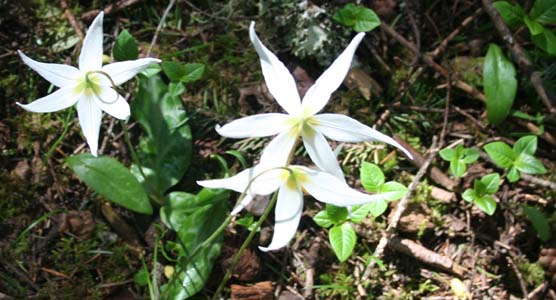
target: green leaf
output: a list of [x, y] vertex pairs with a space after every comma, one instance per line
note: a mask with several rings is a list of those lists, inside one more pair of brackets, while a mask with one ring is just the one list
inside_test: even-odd
[[497, 173], [492, 173], [494, 174], [490, 174], [483, 176], [480, 180], [481, 182], [484, 186], [484, 193], [487, 194], [494, 194], [498, 191], [500, 184], [500, 175]]
[[[131, 104], [132, 115], [141, 125], [146, 133], [140, 140], [138, 154], [148, 179], [144, 185], [148, 190], [155, 189], [150, 192], [162, 195], [182, 178], [190, 163], [192, 152], [191, 131], [186, 124], [187, 116], [180, 96], [185, 90], [182, 83], [172, 83], [167, 87], [158, 76], [148, 78], [141, 77], [139, 81], [139, 89], [135, 99]], [[133, 165], [132, 170], [141, 181], [137, 166]]]
[[492, 4], [498, 12], [509, 26], [517, 26], [523, 23], [523, 18], [526, 16], [521, 6], [517, 5], [519, 4], [513, 5], [505, 1], [497, 1]]
[[516, 155], [523, 153], [525, 153], [533, 156], [536, 151], [537, 147], [537, 137], [534, 135], [528, 135], [530, 136], [525, 136], [521, 137], [515, 144], [514, 143], [513, 150]]
[[334, 20], [340, 23], [345, 26], [352, 27], [355, 31], [360, 32], [367, 32], [372, 30], [380, 25], [380, 20], [374, 11], [366, 7], [349, 3], [342, 8], [337, 11], [333, 17]]
[[138, 50], [137, 43], [133, 36], [126, 30], [124, 29], [119, 35], [114, 45], [112, 52], [113, 56], [116, 61], [121, 61], [134, 60], [138, 58]]
[[183, 66], [180, 64], [175, 62], [169, 61], [163, 61], [161, 65], [162, 65], [162, 69], [166, 75], [171, 81], [178, 82], [180, 81], [181, 77], [185, 75], [185, 71]]
[[521, 172], [529, 174], [543, 174], [547, 172], [545, 168], [542, 163], [533, 156], [525, 153], [521, 153], [515, 163], [515, 167]]
[[456, 158], [456, 152], [454, 149], [448, 148], [443, 148], [439, 153], [440, 157], [446, 161], [451, 161]]
[[480, 154], [480, 152], [476, 149], [471, 148], [469, 149], [465, 149], [464, 151], [464, 155], [463, 159], [464, 163], [469, 164], [474, 163], [479, 158]]
[[229, 197], [229, 192], [224, 190], [203, 189], [196, 195], [180, 192], [173, 192], [168, 195], [164, 205], [160, 211], [161, 218], [166, 225], [177, 232], [181, 244], [175, 275], [178, 279], [171, 281], [172, 285], [163, 287], [168, 291], [169, 299], [184, 299], [192, 296], [202, 289], [208, 279], [216, 259], [220, 253], [222, 241], [222, 235], [211, 244], [201, 250], [191, 261], [188, 256], [219, 227], [226, 217], [228, 209], [227, 201]]
[[382, 200], [378, 200], [364, 205], [368, 206], [370, 213], [375, 217], [377, 217], [381, 215], [385, 212], [388, 207], [388, 205], [386, 201]]
[[474, 202], [476, 206], [489, 215], [492, 216], [496, 210], [497, 204], [493, 197], [488, 195], [482, 197], [476, 198]]
[[516, 158], [516, 156], [513, 150], [506, 143], [502, 142], [493, 142], [484, 146], [484, 149], [495, 164], [502, 168], [508, 168], [512, 166]]
[[331, 204], [326, 204], [326, 211], [329, 218], [336, 224], [338, 224], [348, 219], [348, 211], [345, 207], [341, 207], [335, 206]]
[[348, 259], [352, 253], [355, 246], [357, 237], [355, 231], [350, 223], [343, 223], [342, 225], [338, 225], [331, 228], [329, 232], [329, 240], [331, 244], [332, 248], [336, 255], [338, 259], [342, 262]]
[[535, 35], [531, 37], [533, 41], [537, 46], [550, 55], [556, 55], [556, 37], [554, 33], [550, 30], [549, 29], [545, 29], [542, 33]]
[[467, 168], [466, 164], [465, 163], [462, 159], [454, 159], [456, 160], [452, 160], [450, 164], [450, 170], [455, 177], [460, 177], [466, 172]]
[[548, 25], [556, 23], [556, 1], [552, 0], [536, 0], [529, 14], [531, 18], [538, 22], [543, 24]]
[[149, 274], [148, 270], [144, 269], [140, 269], [134, 276], [133, 279], [135, 283], [139, 286], [146, 286], [148, 283], [150, 274]]
[[205, 65], [201, 63], [189, 63], [191, 64], [186, 64], [184, 69], [185, 71], [185, 75], [181, 77], [181, 81], [185, 83], [192, 82], [196, 81], [200, 79], [204, 73], [205, 67]]
[[357, 205], [352, 207], [352, 209], [351, 213], [349, 217], [351, 221], [355, 223], [359, 223], [363, 221], [367, 216], [370, 212], [371, 208], [368, 203], [364, 205]]
[[497, 124], [501, 122], [507, 117], [509, 113], [516, 95], [517, 87], [516, 72], [513, 65], [502, 53], [501, 49], [496, 44], [490, 44], [483, 66], [483, 82], [486, 99], [487, 115], [489, 122], [493, 124]]
[[329, 216], [326, 210], [322, 210], [324, 211], [321, 211], [314, 216], [313, 219], [317, 225], [318, 225], [321, 227], [327, 228], [337, 223], [331, 218]]
[[183, 65], [176, 62], [166, 61], [162, 63], [162, 69], [169, 79], [175, 82], [182, 82], [186, 83], [195, 81], [199, 80], [202, 76], [205, 69], [205, 65], [200, 63], [194, 63]]
[[136, 212], [146, 214], [152, 214], [153, 210], [148, 198], [145, 192], [137, 180], [126, 167], [113, 158], [103, 156], [95, 157], [90, 154], [73, 155], [66, 159], [67, 163], [77, 175], [82, 180], [96, 192], [100, 194], [110, 201]]
[[474, 202], [475, 199], [478, 198], [478, 197], [474, 189], [466, 189], [462, 195], [462, 197], [465, 201], [470, 202]]
[[536, 231], [541, 241], [545, 242], [550, 239], [550, 226], [547, 217], [539, 210], [535, 207], [524, 205], [522, 207], [527, 217], [532, 224]]
[[511, 183], [518, 181], [520, 179], [520, 175], [519, 172], [515, 166], [512, 166], [509, 171], [506, 177]]
[[408, 190], [408, 188], [402, 184], [397, 182], [391, 181], [387, 182], [381, 186], [378, 194], [382, 196], [384, 200], [389, 201], [395, 201], [400, 199], [405, 196]]
[[386, 181], [384, 175], [381, 169], [377, 165], [367, 162], [363, 162], [361, 166], [360, 171], [361, 182], [365, 190], [369, 192], [377, 192], [382, 184]]
[[534, 20], [532, 20], [527, 16], [525, 16], [524, 19], [523, 19], [528, 28], [531, 35], [537, 35], [543, 32], [544, 31], [544, 27], [538, 22]]

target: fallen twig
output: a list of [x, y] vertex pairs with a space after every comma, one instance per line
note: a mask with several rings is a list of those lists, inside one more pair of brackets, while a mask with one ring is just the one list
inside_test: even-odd
[[[121, 0], [113, 4], [111, 4], [105, 7], [102, 11], [107, 15], [114, 13], [128, 7], [133, 5], [141, 1], [142, 0]], [[98, 15], [101, 11], [102, 10], [96, 9], [83, 13], [83, 14], [80, 19], [87, 21], [91, 20]]]
[[169, 13], [176, 1], [177, 0], [170, 0], [170, 1], [163, 14], [161, 18], [154, 34], [150, 45], [147, 52], [146, 56], [149, 57], [151, 53], [152, 49], [156, 43], [160, 32], [162, 28]]
[[67, 5], [67, 0], [60, 0], [60, 5], [62, 9], [64, 14], [68, 20], [68, 21], [81, 41], [84, 39], [84, 36], [82, 28], [69, 8], [68, 3]]

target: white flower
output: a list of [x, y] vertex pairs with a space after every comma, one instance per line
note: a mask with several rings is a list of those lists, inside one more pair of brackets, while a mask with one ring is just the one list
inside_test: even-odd
[[337, 160], [324, 136], [334, 140], [343, 142], [382, 141], [398, 148], [411, 158], [411, 154], [393, 139], [347, 116], [338, 114], [317, 114], [327, 103], [332, 93], [339, 87], [349, 70], [355, 50], [364, 37], [364, 33], [359, 33], [326, 71], [320, 76], [301, 101], [296, 86], [294, 79], [282, 62], [262, 44], [254, 30], [254, 21], [250, 27], [250, 38], [260, 58], [263, 75], [267, 86], [270, 92], [279, 104], [287, 113], [268, 113], [245, 117], [231, 122], [222, 127], [217, 126], [216, 130], [223, 136], [233, 138], [261, 137], [277, 135], [268, 145], [261, 155], [261, 163], [284, 166], [288, 156], [297, 139], [301, 135], [305, 148], [317, 167], [328, 172], [340, 178], [343, 174]]
[[295, 234], [302, 214], [303, 202], [303, 189], [319, 201], [341, 207], [364, 204], [387, 199], [387, 194], [368, 195], [350, 188], [345, 182], [329, 173], [311, 169], [303, 166], [290, 166], [286, 168], [269, 168], [259, 164], [252, 168], [247, 169], [230, 178], [212, 180], [198, 181], [199, 185], [210, 188], [221, 188], [233, 190], [240, 193], [246, 192], [244, 198], [231, 213], [236, 214], [251, 202], [255, 195], [269, 195], [278, 189], [278, 195], [275, 211], [275, 225], [273, 239], [268, 247], [258, 247], [264, 251], [275, 250], [286, 246]]
[[118, 62], [102, 66], [103, 46], [103, 11], [94, 20], [88, 30], [84, 39], [78, 62], [79, 69], [68, 65], [38, 62], [28, 57], [22, 52], [18, 51], [24, 63], [34, 70], [51, 83], [60, 88], [55, 92], [28, 104], [16, 103], [27, 110], [34, 112], [52, 112], [67, 108], [77, 103], [77, 111], [80, 124], [92, 154], [97, 156], [99, 130], [101, 124], [102, 110], [119, 119], [127, 119], [130, 115], [130, 107], [123, 97], [112, 88], [112, 84], [119, 85], [127, 81], [152, 64], [161, 62], [154, 58], [146, 58], [130, 61]]

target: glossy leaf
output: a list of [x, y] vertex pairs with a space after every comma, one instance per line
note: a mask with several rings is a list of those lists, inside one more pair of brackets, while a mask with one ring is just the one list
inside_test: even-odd
[[360, 173], [361, 183], [366, 191], [371, 192], [377, 192], [382, 184], [386, 181], [384, 175], [381, 169], [377, 165], [366, 162], [363, 162], [360, 169]]
[[487, 194], [494, 194], [498, 191], [500, 184], [500, 175], [497, 173], [492, 173], [494, 174], [489, 174], [482, 177], [480, 180], [484, 187], [484, 193]]
[[508, 168], [512, 166], [516, 158], [517, 158], [513, 150], [506, 143], [502, 142], [493, 142], [484, 146], [484, 149], [495, 164], [502, 168]]
[[462, 195], [462, 197], [465, 201], [469, 202], [473, 202], [478, 197], [474, 189], [466, 189]]
[[531, 35], [536, 35], [540, 34], [544, 31], [544, 27], [538, 22], [529, 18], [530, 17], [526, 16], [524, 17], [524, 21], [528, 28]]
[[531, 37], [534, 43], [540, 48], [547, 53], [551, 55], [556, 55], [556, 35], [550, 30], [545, 28], [545, 29], [542, 33], [535, 35]]
[[488, 215], [492, 216], [496, 210], [497, 204], [493, 197], [491, 196], [487, 195], [475, 199], [474, 204]]
[[353, 206], [349, 217], [351, 221], [355, 223], [359, 223], [363, 221], [367, 216], [369, 213], [371, 209], [368, 203], [364, 205], [361, 205]]
[[486, 98], [487, 116], [490, 123], [494, 124], [498, 124], [504, 120], [508, 115], [514, 101], [517, 89], [517, 84], [515, 67], [503, 54], [500, 48], [494, 44], [490, 44], [483, 66], [483, 85]]
[[162, 68], [165, 74], [174, 82], [185, 82], [183, 83], [191, 82], [199, 80], [202, 76], [205, 69], [205, 65], [198, 63], [194, 63], [183, 65], [179, 63], [170, 61], [166, 61], [162, 63]]
[[523, 23], [523, 18], [526, 16], [521, 6], [517, 5], [513, 5], [506, 1], [497, 1], [492, 4], [498, 12], [509, 26], [517, 26]]
[[441, 158], [447, 161], [450, 161], [457, 158], [456, 155], [456, 151], [453, 149], [449, 148], [445, 148], [440, 151], [439, 152], [439, 156], [440, 154]]
[[392, 181], [391, 181], [384, 184], [380, 187], [379, 194], [383, 196], [386, 201], [395, 201], [400, 199], [405, 196], [408, 190], [408, 188], [400, 183]]
[[520, 175], [519, 172], [515, 166], [512, 166], [508, 172], [507, 176], [505, 177], [509, 180], [508, 181], [512, 183], [517, 181], [520, 179]]
[[313, 219], [318, 226], [326, 228], [330, 227], [335, 224], [335, 221], [329, 216], [327, 211], [326, 210], [322, 210], [324, 211], [321, 211], [314, 216]]
[[467, 168], [466, 164], [465, 163], [462, 159], [454, 159], [456, 160], [452, 160], [450, 164], [450, 170], [455, 177], [461, 177], [466, 172]]
[[138, 48], [137, 43], [133, 36], [126, 30], [124, 29], [119, 35], [116, 41], [112, 50], [113, 57], [117, 61], [121, 61], [134, 60], [138, 58]]
[[338, 259], [342, 262], [348, 259], [352, 253], [356, 243], [357, 238], [355, 231], [350, 223], [343, 223], [342, 225], [338, 225], [331, 228], [329, 232], [329, 240], [331, 244], [332, 248]]
[[370, 213], [375, 217], [377, 217], [381, 215], [385, 212], [388, 207], [388, 206], [387, 202], [383, 200], [379, 200], [379, 201], [370, 202], [370, 203], [364, 205], [368, 206]]
[[532, 224], [536, 231], [540, 239], [544, 242], [548, 241], [550, 238], [550, 226], [547, 217], [539, 210], [535, 207], [531, 206], [523, 205], [523, 209], [527, 217]]
[[372, 30], [380, 25], [380, 20], [374, 11], [364, 6], [356, 5], [352, 3], [348, 3], [342, 8], [337, 11], [333, 17], [334, 20], [346, 26], [351, 27], [358, 32], [367, 32]]
[[525, 153], [521, 153], [518, 158], [515, 162], [515, 167], [521, 172], [529, 174], [543, 174], [547, 172], [545, 168], [542, 163], [533, 156]]
[[96, 192], [100, 194], [110, 201], [136, 212], [146, 214], [152, 214], [152, 207], [145, 192], [136, 178], [132, 175], [128, 169], [116, 160], [112, 158], [103, 156], [95, 157], [90, 154], [73, 155], [66, 159], [67, 163], [77, 175], [82, 180]]
[[552, 0], [535, 0], [533, 7], [529, 14], [534, 20], [538, 22], [546, 25], [555, 24], [556, 22], [556, 1]]
[[[163, 195], [167, 189], [174, 185], [182, 178], [190, 163], [192, 151], [191, 134], [187, 121], [187, 116], [180, 97], [185, 90], [181, 83], [172, 83], [167, 87], [158, 76], [149, 78], [140, 77], [138, 93], [131, 105], [132, 115], [141, 125], [146, 133], [140, 140], [138, 153], [147, 177], [146, 189], [156, 189], [152, 192]], [[138, 170], [135, 165], [132, 169], [141, 181], [142, 176], [138, 176]]]
[[343, 221], [347, 220], [348, 216], [348, 212], [347, 208], [335, 206], [330, 204], [326, 204], [326, 211], [328, 216], [335, 224], [339, 224]]
[[464, 153], [463, 162], [467, 164], [469, 164], [473, 163], [478, 160], [478, 159], [480, 156], [480, 152], [476, 149], [471, 148], [469, 149], [465, 149]]
[[525, 153], [533, 156], [536, 151], [537, 147], [537, 137], [533, 135], [528, 135], [530, 136], [524, 136], [517, 140], [513, 147], [513, 149], [514, 153], [518, 155], [522, 153]]

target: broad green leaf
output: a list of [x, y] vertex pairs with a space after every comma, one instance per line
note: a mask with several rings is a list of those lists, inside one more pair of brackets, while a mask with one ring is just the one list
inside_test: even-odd
[[471, 148], [469, 149], [465, 149], [463, 159], [464, 163], [469, 164], [474, 163], [479, 158], [480, 154], [480, 152], [476, 149]]
[[405, 196], [406, 192], [407, 194], [408, 189], [407, 187], [397, 182], [391, 181], [387, 182], [381, 186], [379, 191], [378, 193], [382, 196], [383, 196], [386, 201], [395, 201], [400, 199]]
[[377, 192], [382, 184], [386, 181], [384, 175], [381, 169], [377, 165], [367, 162], [363, 162], [360, 169], [360, 174], [361, 182], [365, 190], [369, 192]]
[[495, 164], [502, 168], [508, 168], [512, 166], [516, 158], [517, 158], [513, 150], [506, 143], [502, 142], [493, 142], [484, 146], [484, 149]]
[[367, 32], [372, 30], [380, 25], [380, 20], [374, 11], [366, 7], [349, 3], [342, 8], [337, 11], [333, 17], [334, 20], [346, 26], [351, 27], [358, 32]]
[[500, 184], [500, 175], [497, 173], [492, 173], [494, 174], [489, 174], [482, 177], [480, 180], [485, 187], [485, 191], [484, 189], [485, 194], [494, 194], [498, 191]]
[[475, 199], [474, 203], [479, 208], [486, 213], [491, 216], [493, 215], [496, 209], [497, 205], [497, 204], [493, 197], [488, 195], [486, 195]]
[[95, 157], [90, 154], [73, 155], [66, 159], [67, 163], [77, 175], [82, 180], [96, 192], [100, 194], [110, 201], [136, 212], [146, 214], [152, 214], [152, 207], [145, 192], [136, 178], [132, 175], [128, 169], [116, 160], [112, 158], [104, 156]]
[[484, 182], [478, 179], [475, 179], [473, 183], [473, 189], [478, 197], [482, 196], [486, 194], [486, 186]]
[[454, 149], [448, 148], [443, 148], [439, 153], [439, 154], [441, 157], [443, 159], [447, 161], [451, 161], [456, 158], [456, 152]]
[[138, 58], [138, 49], [136, 40], [133, 37], [128, 31], [124, 29], [119, 35], [114, 45], [112, 52], [113, 56], [116, 61], [121, 61], [134, 60]]
[[260, 230], [260, 228], [255, 228], [256, 223], [253, 214], [249, 213], [247, 216], [237, 219], [236, 224], [245, 228], [250, 231], [257, 230], [258, 233]]
[[139, 73], [148, 78], [149, 78], [154, 76], [161, 72], [161, 68], [159, 64], [153, 64], [148, 67]]
[[334, 220], [329, 217], [327, 212], [328, 211], [324, 210], [319, 212], [313, 217], [313, 219], [317, 225], [318, 225], [321, 227], [327, 228], [335, 224]]
[[460, 177], [466, 172], [467, 168], [466, 164], [465, 163], [462, 159], [454, 159], [456, 160], [452, 160], [450, 164], [450, 170], [455, 177]]
[[538, 22], [534, 20], [531, 20], [528, 16], [524, 16], [524, 21], [528, 28], [531, 35], [536, 35], [540, 34], [545, 30], [543, 26]]
[[516, 155], [518, 155], [522, 153], [525, 153], [533, 156], [536, 151], [537, 147], [537, 137], [534, 135], [530, 135], [528, 136], [524, 136], [519, 139], [516, 142], [513, 147], [513, 150]]
[[517, 26], [523, 23], [523, 18], [526, 16], [521, 6], [517, 5], [513, 5], [506, 1], [497, 1], [492, 4], [498, 12], [509, 26]]
[[181, 77], [181, 81], [185, 83], [189, 82], [193, 82], [198, 80], [201, 79], [205, 69], [205, 65], [201, 63], [189, 63], [191, 64], [186, 64], [184, 68], [185, 72], [185, 74]]
[[350, 220], [355, 223], [359, 223], [363, 221], [367, 216], [369, 213], [371, 209], [368, 203], [364, 205], [361, 205], [353, 206], [352, 209], [350, 216]]
[[385, 212], [388, 207], [388, 205], [386, 201], [382, 200], [378, 200], [364, 205], [368, 206], [370, 213], [375, 217], [377, 217], [381, 215]]
[[536, 231], [540, 239], [544, 242], [548, 241], [550, 238], [550, 227], [549, 222], [546, 216], [539, 210], [535, 207], [524, 205], [522, 207], [527, 217], [532, 224]]
[[556, 55], [556, 37], [554, 33], [550, 30], [545, 28], [545, 30], [541, 33], [537, 35], [534, 35], [531, 37], [534, 43], [540, 48], [547, 53], [551, 55]]
[[161, 218], [166, 225], [177, 232], [181, 244], [175, 275], [177, 279], [172, 281], [172, 285], [163, 287], [168, 291], [169, 299], [185, 299], [191, 297], [203, 288], [210, 275], [214, 262], [220, 253], [220, 249], [222, 242], [222, 235], [205, 248], [200, 250], [199, 254], [191, 260], [188, 256], [218, 228], [225, 218], [228, 210], [227, 200], [230, 192], [223, 190], [203, 189], [196, 195], [180, 192], [173, 192], [167, 196], [165, 205], [160, 210]]
[[462, 198], [466, 201], [470, 202], [474, 202], [474, 200], [478, 197], [474, 189], [466, 189], [462, 195]]
[[185, 75], [185, 71], [183, 66], [179, 63], [170, 61], [163, 61], [161, 65], [164, 72], [169, 79], [174, 82], [179, 82], [181, 78], [181, 77]]
[[516, 72], [513, 65], [503, 54], [500, 48], [494, 44], [490, 44], [483, 66], [483, 85], [486, 98], [487, 116], [490, 123], [494, 124], [498, 124], [504, 120], [508, 115], [512, 106], [516, 94], [517, 88]]
[[205, 69], [205, 65], [200, 63], [194, 63], [183, 65], [176, 62], [166, 61], [162, 63], [162, 68], [166, 75], [174, 82], [185, 82], [183, 83], [191, 82], [199, 80], [202, 76]]
[[326, 204], [326, 211], [329, 218], [336, 224], [340, 223], [348, 219], [348, 210], [344, 207], [340, 207], [329, 204]]
[[[146, 133], [140, 140], [138, 154], [147, 176], [147, 182], [143, 184], [149, 190], [153, 189], [152, 193], [162, 195], [182, 178], [190, 163], [192, 151], [191, 134], [187, 121], [187, 116], [183, 105], [180, 96], [185, 90], [182, 83], [172, 83], [167, 87], [158, 76], [147, 78], [141, 77], [139, 81], [139, 89], [135, 99], [131, 104], [132, 115], [141, 125]], [[137, 166], [133, 166], [132, 170], [141, 181], [143, 179], [138, 174]]]
[[533, 156], [525, 153], [521, 153], [518, 158], [515, 162], [515, 167], [521, 172], [529, 174], [543, 174], [547, 172], [545, 168], [542, 163]]
[[555, 24], [556, 22], [556, 1], [552, 0], [536, 0], [529, 14], [531, 18], [538, 22], [546, 25]]
[[139, 286], [146, 286], [148, 283], [150, 274], [149, 274], [148, 270], [144, 269], [140, 269], [134, 276], [133, 279], [135, 283]]
[[520, 175], [519, 172], [515, 166], [512, 166], [508, 172], [507, 176], [505, 177], [512, 183], [517, 181], [520, 179]]
[[332, 248], [336, 255], [338, 259], [342, 262], [348, 259], [352, 253], [355, 246], [357, 237], [355, 231], [350, 223], [343, 223], [342, 225], [338, 225], [331, 228], [329, 232], [329, 240], [331, 244]]

